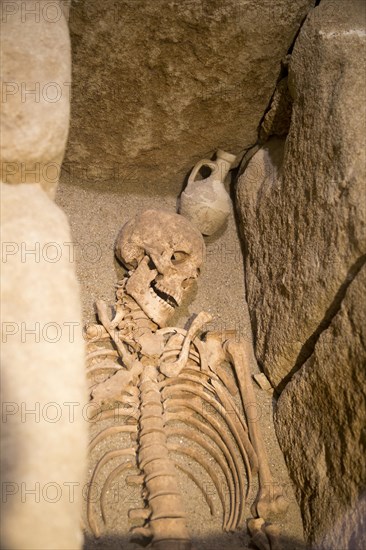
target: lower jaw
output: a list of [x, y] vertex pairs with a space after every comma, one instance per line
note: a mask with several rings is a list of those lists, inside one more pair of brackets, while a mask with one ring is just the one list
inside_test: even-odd
[[164, 327], [168, 321], [173, 315], [175, 310], [172, 308], [168, 308], [163, 306], [159, 303], [158, 299], [153, 297], [148, 291], [146, 294], [141, 297], [141, 295], [137, 295], [133, 296], [133, 297], [141, 308], [149, 318], [159, 325], [159, 327]]

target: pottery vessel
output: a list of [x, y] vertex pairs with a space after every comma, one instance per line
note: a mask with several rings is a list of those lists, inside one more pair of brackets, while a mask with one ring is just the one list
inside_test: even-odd
[[[180, 200], [179, 213], [186, 217], [205, 235], [211, 235], [216, 232], [225, 224], [231, 209], [231, 201], [228, 193], [225, 188], [224, 183], [226, 177], [231, 167], [236, 160], [236, 156], [219, 149], [217, 152], [215, 161], [204, 159], [198, 162], [193, 169], [188, 180], [187, 186], [181, 195]], [[209, 176], [203, 179], [198, 179], [199, 171], [204, 167], [210, 168], [211, 172]]]

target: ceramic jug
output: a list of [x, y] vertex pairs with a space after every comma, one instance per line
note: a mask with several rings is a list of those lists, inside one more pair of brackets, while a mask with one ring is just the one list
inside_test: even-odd
[[[205, 235], [211, 235], [221, 228], [224, 224], [230, 212], [231, 206], [230, 198], [225, 188], [224, 183], [226, 176], [236, 159], [236, 156], [219, 149], [216, 154], [216, 161], [204, 159], [198, 162], [194, 167], [189, 177], [187, 186], [181, 195], [180, 202], [179, 213], [186, 217]], [[202, 179], [197, 179], [198, 173], [202, 167], [208, 167], [211, 171], [210, 175], [206, 178]]]

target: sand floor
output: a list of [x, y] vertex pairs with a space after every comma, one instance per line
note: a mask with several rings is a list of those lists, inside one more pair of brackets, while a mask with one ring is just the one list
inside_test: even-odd
[[[68, 216], [72, 230], [76, 253], [75, 260], [82, 293], [83, 315], [85, 323], [95, 320], [94, 303], [97, 299], [103, 299], [112, 305], [114, 301], [114, 285], [123, 275], [123, 269], [114, 258], [113, 245], [118, 231], [125, 221], [139, 211], [148, 208], [162, 208], [175, 211], [177, 197], [180, 191], [181, 182], [173, 189], [157, 189], [135, 177], [133, 181], [113, 182], [98, 186], [82, 180], [76, 185], [67, 181], [61, 181], [56, 201], [64, 210]], [[190, 302], [186, 302], [177, 313], [171, 325], [185, 327], [190, 317], [203, 309], [215, 316], [208, 329], [219, 331], [235, 329], [245, 338], [252, 338], [245, 296], [243, 262], [235, 221], [232, 215], [225, 230], [218, 237], [206, 239], [207, 251], [206, 263]], [[256, 388], [256, 394], [261, 426], [264, 436], [272, 473], [277, 483], [281, 485], [290, 505], [286, 518], [279, 520], [282, 533], [282, 544], [284, 549], [293, 550], [304, 549], [301, 518], [283, 457], [276, 439], [272, 416], [274, 401], [272, 394]], [[216, 515], [211, 517], [201, 493], [189, 479], [185, 478], [180, 481], [188, 517], [188, 525], [197, 549], [232, 549], [247, 548], [249, 541], [245, 525], [241, 531], [224, 535], [221, 529], [221, 508], [218, 500]], [[85, 550], [100, 549], [139, 549], [142, 545], [130, 539], [131, 520], [127, 517], [128, 510], [142, 505], [140, 490], [125, 486], [123, 474], [118, 481], [118, 490], [109, 491], [106, 501], [107, 524], [100, 539], [95, 539], [89, 530], [86, 534]], [[103, 453], [112, 448], [109, 440], [99, 445], [91, 458], [90, 470]], [[257, 366], [252, 364], [252, 373], [257, 372]], [[215, 504], [217, 497], [212, 490], [212, 498]], [[253, 493], [249, 499], [250, 504], [254, 497]], [[246, 517], [250, 517], [249, 505]], [[190, 469], [195, 466], [189, 463]], [[104, 480], [108, 472], [104, 472]]]

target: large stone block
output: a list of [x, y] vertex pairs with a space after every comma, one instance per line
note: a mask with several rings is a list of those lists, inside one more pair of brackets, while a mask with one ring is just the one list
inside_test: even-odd
[[305, 533], [314, 548], [328, 550], [338, 549], [363, 550], [366, 546], [366, 435], [365, 431], [366, 409], [365, 395], [366, 381], [366, 327], [365, 318], [366, 270], [365, 266], [350, 285], [338, 312], [327, 329], [321, 335], [310, 358], [287, 386], [279, 398], [275, 422], [278, 437], [296, 487], [303, 515]]
[[246, 251], [246, 282], [248, 303], [255, 336], [257, 357], [271, 381], [281, 393], [277, 405], [276, 430], [300, 501], [306, 537], [314, 548], [360, 550], [366, 547], [365, 519], [366, 507], [365, 427], [366, 423], [365, 396], [366, 341], [364, 303], [366, 288], [366, 216], [365, 183], [366, 154], [365, 49], [366, 38], [365, 3], [323, 0], [304, 23], [294, 47], [289, 72], [289, 87], [293, 101], [291, 124], [288, 139], [271, 139], [251, 159], [238, 184], [238, 200]]
[[71, 85], [71, 58], [69, 34], [66, 19], [69, 8], [69, 1], [50, 2], [46, 0], [27, 2], [15, 1], [2, 3], [1, 47], [2, 59], [1, 110], [1, 168], [0, 179], [6, 183], [39, 183], [52, 198], [55, 194], [68, 135]]
[[81, 0], [71, 6], [70, 26], [73, 48], [73, 112], [64, 177], [74, 183], [115, 179], [122, 187], [136, 180], [154, 182], [158, 191], [161, 185], [181, 185], [186, 174], [199, 159], [211, 156], [218, 147], [236, 154], [256, 142], [259, 124], [273, 92], [281, 69], [281, 60], [286, 54], [305, 15], [314, 4], [313, 0], [262, 0], [255, 2], [240, 0], [170, 0], [141, 0], [108, 0], [102, 3], [97, 0]]
[[289, 85], [293, 98], [292, 121], [287, 141], [272, 139], [253, 157], [238, 184], [238, 202], [246, 248], [246, 277], [247, 297], [256, 339], [257, 357], [274, 385], [281, 389], [312, 353], [319, 334], [326, 328], [338, 307], [347, 286], [365, 261], [366, 241], [366, 216], [365, 183], [366, 154], [365, 49], [366, 42], [365, 5], [363, 1], [348, 2], [345, 10], [343, 2], [329, 1], [321, 3], [307, 19], [296, 42], [290, 64]]
[[87, 460], [88, 427], [86, 406], [87, 400], [79, 286], [75, 274], [71, 236], [66, 216], [49, 198], [39, 186], [34, 184], [1, 185], [2, 248], [1, 267], [1, 396], [2, 408], [1, 431], [1, 548], [9, 550], [76, 550], [82, 548], [83, 539], [80, 521]]

